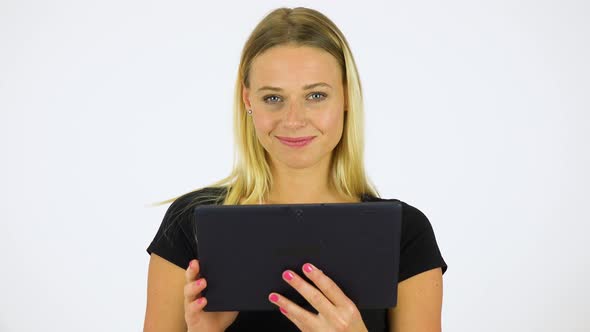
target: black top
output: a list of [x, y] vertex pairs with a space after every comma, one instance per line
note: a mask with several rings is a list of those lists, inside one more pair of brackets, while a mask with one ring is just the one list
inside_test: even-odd
[[[193, 208], [199, 204], [221, 204], [226, 191], [226, 187], [210, 187], [185, 194], [174, 201], [167, 210], [157, 233], [147, 249], [148, 254], [155, 253], [186, 271], [190, 260], [198, 258], [197, 246], [194, 233]], [[402, 204], [402, 226], [400, 260], [398, 282], [434, 268], [441, 267], [443, 275], [447, 269], [447, 265], [442, 256], [438, 247], [433, 229], [427, 217], [418, 209], [400, 200]], [[298, 331], [297, 327], [277, 309], [273, 311], [243, 311], [239, 313], [235, 321], [226, 331]], [[378, 310], [359, 310], [369, 331], [388, 331], [387, 309]], [[361, 196], [361, 202], [380, 201], [400, 201], [395, 199], [384, 199], [365, 194]]]

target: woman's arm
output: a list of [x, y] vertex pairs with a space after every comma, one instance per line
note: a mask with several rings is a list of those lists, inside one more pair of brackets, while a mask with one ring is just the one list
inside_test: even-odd
[[144, 325], [144, 332], [157, 332], [161, 331], [182, 332], [186, 332], [187, 328], [184, 316], [184, 294], [183, 292], [186, 281], [185, 272], [186, 271], [155, 254], [151, 253], [150, 258], [148, 273], [147, 301]]
[[436, 268], [431, 270], [418, 274], [403, 281], [398, 284], [398, 295], [396, 307], [389, 309], [388, 314], [390, 332], [441, 332], [441, 318], [443, 287], [441, 268]]

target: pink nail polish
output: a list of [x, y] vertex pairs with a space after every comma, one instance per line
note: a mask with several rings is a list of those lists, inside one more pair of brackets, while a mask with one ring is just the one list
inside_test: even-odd
[[201, 281], [199, 278], [196, 282], [196, 285], [199, 286], [201, 285]]
[[277, 302], [279, 298], [278, 297], [276, 294], [271, 294], [269, 298], [272, 302]]
[[291, 272], [287, 271], [286, 270], [283, 274], [283, 278], [289, 281], [293, 279], [293, 274]]
[[303, 266], [304, 271], [310, 273], [308, 272], [312, 272], [313, 268], [311, 264], [307, 263]]
[[287, 311], [281, 307], [280, 310], [282, 313], [286, 315], [287, 313]]
[[200, 304], [201, 304], [205, 301], [204, 300], [201, 296], [201, 298], [197, 299], [197, 303]]

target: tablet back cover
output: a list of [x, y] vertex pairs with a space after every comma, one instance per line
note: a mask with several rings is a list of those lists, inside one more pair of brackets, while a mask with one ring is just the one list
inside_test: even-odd
[[293, 204], [256, 205], [202, 205], [195, 208], [196, 235], [201, 271], [201, 275], [207, 279], [207, 286], [203, 293], [208, 301], [205, 311], [229, 311], [276, 310], [276, 306], [268, 301], [268, 296], [272, 291], [281, 294], [308, 310], [317, 313], [299, 293], [285, 282], [281, 276], [284, 270], [291, 269], [312, 284], [304, 275], [301, 268], [304, 263], [311, 262], [331, 278], [360, 309], [374, 309], [394, 307], [397, 302], [397, 290], [401, 235], [402, 207], [399, 201], [380, 202]]

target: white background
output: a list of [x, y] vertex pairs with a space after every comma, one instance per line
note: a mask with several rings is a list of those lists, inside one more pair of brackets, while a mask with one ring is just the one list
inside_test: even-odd
[[590, 251], [587, 247], [590, 191], [590, 3], [586, 1], [458, 1], [267, 2], [189, 1], [26, 1], [0, 0], [0, 208], [0, 331], [141, 331], [144, 317], [148, 258], [145, 249], [155, 234], [167, 206], [154, 208], [146, 206], [210, 183], [229, 173], [233, 154], [231, 116], [232, 94], [241, 48], [252, 29], [265, 14], [278, 6], [310, 6], [328, 15], [345, 34], [355, 55], [365, 94], [368, 173], [384, 197], [402, 199], [428, 215], [449, 268], [444, 277], [443, 324], [444, 331], [588, 331], [590, 327]]

